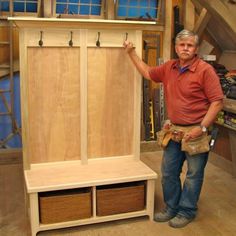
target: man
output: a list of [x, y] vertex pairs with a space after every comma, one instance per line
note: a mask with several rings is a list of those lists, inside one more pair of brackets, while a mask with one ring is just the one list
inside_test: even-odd
[[[197, 55], [199, 40], [197, 35], [190, 31], [186, 30], [182, 30], [176, 37], [175, 42], [175, 50], [179, 59], [169, 61], [157, 67], [151, 67], [144, 63], [137, 55], [131, 42], [125, 41], [124, 46], [125, 50], [140, 73], [147, 79], [163, 83], [167, 109], [168, 118], [172, 124], [178, 127], [188, 128], [188, 132], [183, 133], [180, 143], [174, 139], [170, 140], [164, 150], [162, 165], [162, 184], [164, 200], [166, 207], [162, 212], [155, 214], [154, 219], [158, 222], [165, 222], [169, 221], [169, 226], [177, 228], [183, 227], [189, 223], [195, 218], [197, 211], [197, 203], [199, 198], [204, 176], [204, 171], [208, 158], [208, 151], [191, 155], [187, 152], [181, 150], [181, 143], [185, 142], [189, 143], [193, 140], [204, 136], [211, 125], [214, 121], [218, 112], [222, 109], [222, 103], [223, 95], [219, 80], [212, 66], [200, 59]], [[181, 188], [180, 174], [185, 160], [188, 168], [185, 180]]]

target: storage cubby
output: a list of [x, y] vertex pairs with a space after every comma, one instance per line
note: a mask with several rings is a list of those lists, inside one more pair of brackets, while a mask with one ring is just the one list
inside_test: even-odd
[[101, 186], [97, 187], [96, 193], [97, 215], [99, 216], [103, 216], [129, 212], [140, 211], [145, 209], [145, 182], [134, 182], [130, 183], [115, 184], [106, 186]]
[[36, 235], [40, 231], [109, 221], [147, 215], [153, 220], [154, 202], [154, 182], [158, 175], [140, 160], [140, 139], [141, 83], [142, 79], [123, 48], [123, 42], [127, 38], [134, 43], [137, 52], [141, 57], [142, 49], [142, 30], [156, 22], [108, 21], [102, 20], [35, 18], [14, 17], [9, 19], [15, 23], [19, 29], [20, 41], [21, 108], [22, 118], [22, 134], [26, 190], [29, 196], [29, 207], [32, 235]]
[[39, 205], [40, 223], [45, 224], [63, 222], [76, 220], [88, 218], [92, 216], [92, 193], [91, 188], [83, 188], [79, 189], [64, 190], [45, 192], [39, 193]]

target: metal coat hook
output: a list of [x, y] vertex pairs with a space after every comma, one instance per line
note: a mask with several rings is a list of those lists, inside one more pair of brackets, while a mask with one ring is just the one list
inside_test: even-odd
[[40, 31], [40, 39], [38, 43], [41, 48], [43, 45], [43, 39], [42, 41], [43, 35], [43, 31]]
[[69, 41], [69, 46], [72, 47], [73, 45], [73, 39], [72, 41], [73, 36], [73, 32], [71, 30], [70, 34], [71, 32], [71, 37]]
[[98, 38], [96, 42], [96, 46], [99, 47], [100, 47], [100, 40], [99, 42], [100, 38], [100, 32], [98, 32]]
[[128, 39], [128, 33], [126, 31], [125, 41], [129, 40]]

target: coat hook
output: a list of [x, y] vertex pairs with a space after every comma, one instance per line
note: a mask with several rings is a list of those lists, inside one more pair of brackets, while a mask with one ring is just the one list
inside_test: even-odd
[[73, 36], [73, 32], [71, 30], [70, 34], [71, 32], [71, 37], [69, 42], [69, 46], [72, 47], [73, 45], [73, 39], [72, 41]]
[[129, 40], [128, 39], [128, 33], [126, 31], [125, 41]]
[[40, 39], [38, 43], [41, 48], [43, 45], [43, 40], [42, 39], [43, 35], [43, 31], [40, 31]]
[[99, 47], [100, 47], [100, 40], [99, 42], [100, 38], [100, 32], [98, 32], [98, 38], [96, 42], [96, 46]]

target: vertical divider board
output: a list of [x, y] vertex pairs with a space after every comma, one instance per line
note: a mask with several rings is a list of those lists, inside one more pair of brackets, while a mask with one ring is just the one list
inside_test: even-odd
[[[20, 35], [21, 108], [22, 120], [23, 153], [26, 187], [29, 197], [30, 214], [32, 235], [36, 235], [38, 231], [95, 223], [144, 215], [148, 215], [153, 219], [154, 201], [154, 181], [157, 177], [156, 173], [140, 161], [140, 124], [141, 90], [141, 77], [134, 67], [129, 57], [123, 49], [123, 42], [126, 37], [135, 44], [137, 53], [141, 56], [142, 48], [142, 29], [148, 28], [148, 24], [154, 24], [154, 22], [141, 22], [101, 21], [70, 19], [35, 18], [11, 17], [10, 19], [19, 27]], [[38, 193], [45, 192], [91, 187], [92, 216], [89, 218], [43, 225], [40, 221], [40, 207], [38, 203]], [[146, 198], [143, 210], [105, 216], [97, 216], [97, 186], [126, 183], [133, 183], [138, 181], [147, 182]], [[43, 45], [39, 46], [39, 40], [43, 40]], [[68, 44], [71, 39], [74, 45]], [[96, 45], [98, 39], [101, 46]]]
[[[134, 110], [134, 114], [139, 114], [141, 115], [141, 88], [142, 80], [138, 71], [136, 69], [135, 74], [135, 87]], [[140, 115], [137, 119], [136, 115], [134, 115], [134, 157], [137, 159], [141, 158], [140, 157], [140, 141], [141, 139], [140, 134], [141, 120]], [[142, 58], [142, 31], [136, 31], [136, 51], [140, 58]]]
[[22, 146], [25, 147], [21, 150], [23, 150], [23, 165], [25, 170], [30, 168], [29, 156], [28, 151], [27, 145], [28, 141], [28, 124], [27, 120], [28, 116], [28, 110], [27, 112], [28, 103], [27, 99], [25, 99], [27, 96], [27, 84], [23, 83], [23, 78], [27, 78], [27, 71], [28, 70], [24, 69], [25, 62], [27, 62], [27, 58], [26, 54], [27, 50], [27, 34], [24, 29], [22, 29], [19, 34], [19, 42], [21, 42], [19, 46], [19, 51], [21, 59], [19, 62], [20, 62], [20, 68], [24, 68], [20, 70], [21, 83], [20, 84], [20, 93], [21, 101], [24, 101], [24, 103], [21, 102], [21, 119], [22, 127], [24, 127], [22, 130]]
[[96, 201], [96, 188], [97, 187], [93, 186], [92, 191], [93, 200], [92, 198], [93, 202], [93, 205], [92, 203], [93, 207], [92, 211], [93, 213], [93, 217], [96, 217], [96, 213], [97, 209], [96, 211], [97, 206]]
[[87, 98], [88, 94], [87, 85], [88, 85], [87, 80], [88, 71], [87, 70], [87, 47], [86, 49], [87, 43], [87, 30], [85, 29], [81, 29], [80, 32], [81, 52], [80, 56], [81, 66], [82, 70], [80, 70], [80, 78], [84, 78], [85, 79], [81, 79], [81, 92], [80, 90], [81, 98], [81, 121], [80, 125], [81, 129], [81, 136], [85, 138], [81, 138], [81, 158], [82, 164], [87, 164], [88, 162], [87, 149], [87, 141], [88, 135], [87, 130]]

